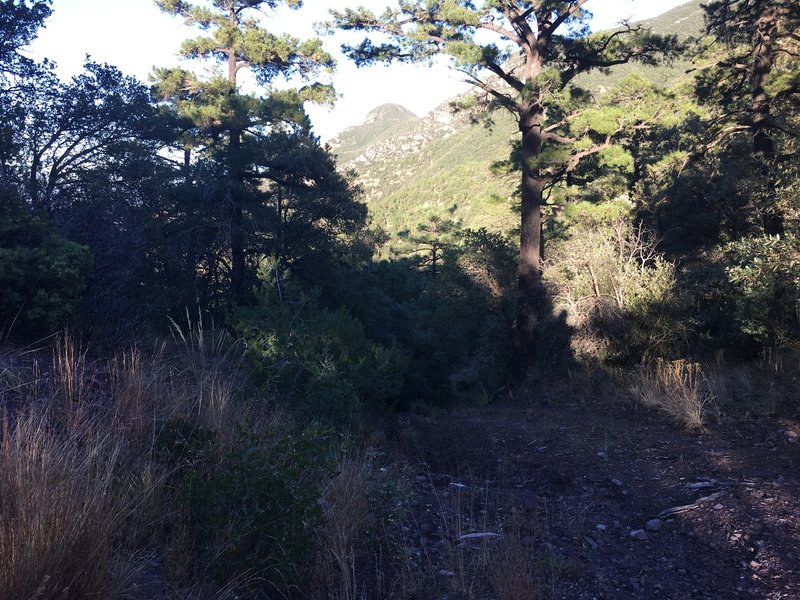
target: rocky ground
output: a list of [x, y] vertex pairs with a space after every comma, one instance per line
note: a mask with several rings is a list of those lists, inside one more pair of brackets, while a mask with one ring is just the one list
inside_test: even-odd
[[716, 425], [703, 434], [685, 432], [665, 422], [663, 416], [632, 408], [613, 410], [580, 406], [548, 406], [546, 402], [518, 395], [489, 406], [435, 417], [410, 417], [400, 422], [394, 443], [411, 468], [413, 511], [404, 529], [410, 568], [427, 572], [427, 579], [416, 592], [418, 598], [535, 598], [602, 599], [631, 598], [709, 599], [754, 598], [775, 600], [800, 598], [800, 425], [790, 420], [766, 420]]

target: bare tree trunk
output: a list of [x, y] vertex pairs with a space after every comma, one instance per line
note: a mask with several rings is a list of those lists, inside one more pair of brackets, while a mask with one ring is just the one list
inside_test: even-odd
[[765, 89], [775, 60], [774, 44], [777, 36], [777, 17], [774, 6], [765, 6], [758, 18], [754, 42], [751, 108], [753, 115], [753, 154], [762, 164], [764, 186], [767, 200], [762, 217], [764, 233], [768, 235], [784, 235], [784, 216], [777, 205], [776, 184], [774, 172], [775, 146], [769, 129], [771, 120], [770, 107], [770, 96]]
[[520, 127], [522, 134], [521, 219], [520, 253], [518, 267], [518, 300], [515, 331], [515, 345], [516, 369], [520, 375], [536, 361], [536, 329], [545, 304], [543, 291], [542, 276], [543, 267], [542, 208], [544, 181], [538, 176], [534, 161], [541, 151], [542, 142], [541, 135], [542, 113], [533, 107], [520, 120]]
[[237, 130], [231, 129], [230, 134], [231, 174], [231, 181], [228, 189], [229, 215], [231, 254], [231, 288], [233, 301], [240, 304], [246, 301], [245, 277], [246, 265], [245, 259], [242, 196], [242, 174], [239, 165], [239, 156], [241, 144], [241, 133]]
[[[231, 181], [228, 191], [228, 201], [230, 205], [229, 221], [231, 252], [231, 286], [232, 298], [235, 303], [240, 304], [246, 302], [245, 276], [246, 272], [246, 266], [244, 246], [243, 213], [242, 201], [243, 185], [243, 175], [241, 165], [241, 131], [232, 126], [229, 133], [229, 163]], [[231, 94], [236, 94], [237, 57], [234, 49], [228, 49], [228, 80], [231, 86]], [[238, 27], [238, 18], [235, 12], [231, 7], [230, 18], [232, 27]]]
[[184, 159], [182, 168], [183, 174], [183, 185], [185, 198], [192, 198], [192, 202], [187, 205], [187, 221], [190, 227], [187, 235], [189, 239], [187, 245], [187, 252], [185, 268], [191, 272], [190, 283], [184, 296], [184, 306], [194, 311], [198, 305], [200, 296], [198, 282], [198, 249], [202, 247], [201, 242], [201, 231], [197, 225], [198, 221], [195, 216], [198, 211], [192, 196], [193, 184], [191, 173], [191, 158], [192, 150], [188, 143], [184, 143]]

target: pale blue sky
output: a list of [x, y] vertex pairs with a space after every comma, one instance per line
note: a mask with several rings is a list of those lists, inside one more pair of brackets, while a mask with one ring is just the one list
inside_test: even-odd
[[[116, 65], [124, 72], [145, 81], [153, 66], [172, 66], [178, 64], [177, 52], [182, 40], [195, 34], [177, 19], [161, 13], [152, 0], [53, 0], [53, 14], [28, 52], [33, 56], [57, 61], [61, 78], [67, 78], [79, 72], [86, 53], [96, 60]], [[397, 102], [422, 116], [451, 96], [467, 89], [459, 75], [442, 64], [431, 68], [418, 65], [398, 65], [357, 69], [338, 52], [344, 33], [325, 40], [326, 47], [339, 59], [333, 82], [340, 96], [334, 109], [312, 106], [307, 107], [317, 134], [325, 141], [347, 126], [361, 123], [369, 110], [384, 103]], [[281, 10], [269, 13], [265, 25], [275, 32], [287, 32], [302, 38], [314, 36], [313, 23], [326, 19], [328, 9], [362, 5], [378, 10], [393, 3], [386, 0], [307, 0], [299, 11]], [[586, 7], [594, 13], [593, 29], [609, 28], [623, 19], [644, 19], [664, 12], [688, 0], [590, 0]]]

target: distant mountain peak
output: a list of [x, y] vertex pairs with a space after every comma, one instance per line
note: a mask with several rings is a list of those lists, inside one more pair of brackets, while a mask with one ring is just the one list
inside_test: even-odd
[[414, 128], [422, 120], [416, 114], [399, 104], [389, 103], [377, 107], [371, 110], [362, 124], [346, 128], [335, 137], [329, 143], [339, 156], [341, 164], [349, 162], [366, 152], [376, 141], [400, 135]]
[[367, 115], [365, 119], [364, 124], [372, 123], [377, 121], [388, 122], [401, 120], [402, 121], [413, 120], [418, 118], [416, 114], [403, 106], [395, 103], [388, 103], [379, 106], [371, 110]]

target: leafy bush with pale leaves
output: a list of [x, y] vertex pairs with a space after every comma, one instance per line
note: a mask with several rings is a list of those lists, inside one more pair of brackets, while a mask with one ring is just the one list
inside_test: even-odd
[[795, 236], [780, 238], [763, 237], [744, 239], [729, 244], [725, 249], [725, 255], [729, 263], [726, 273], [735, 290], [734, 299], [734, 310], [735, 320], [743, 333], [765, 347], [785, 346], [797, 341], [800, 336], [800, 242]]

